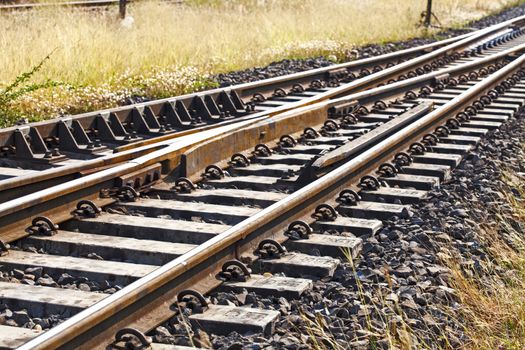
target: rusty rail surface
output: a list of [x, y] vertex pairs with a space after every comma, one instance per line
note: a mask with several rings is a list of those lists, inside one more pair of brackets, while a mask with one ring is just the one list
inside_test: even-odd
[[[515, 57], [525, 49], [523, 45], [504, 53], [494, 62], [505, 58], [514, 60], [442, 106], [418, 119], [399, 131], [359, 154], [332, 171], [244, 221], [140, 279], [24, 345], [22, 349], [69, 348], [89, 348], [106, 346], [118, 329], [131, 326], [147, 331], [144, 327], [158, 324], [173, 314], [169, 307], [176, 299], [177, 293], [189, 286], [204, 293], [216, 286], [215, 272], [227, 260], [244, 255], [252, 255], [253, 248], [263, 239], [270, 237], [282, 242], [286, 239], [282, 233], [289, 221], [303, 219], [310, 214], [319, 202], [331, 202], [337, 193], [343, 189], [354, 186], [357, 180], [397, 153], [444, 123], [446, 119], [460, 112], [489, 90], [524, 66], [525, 56]], [[318, 121], [332, 109], [355, 101], [359, 103], [400, 94], [400, 88], [404, 87], [403, 92], [435, 79], [446, 79], [460, 74], [468, 69], [486, 67], [492, 60], [488, 58], [483, 62], [471, 62], [468, 68], [462, 67], [451, 68], [444, 72], [432, 73], [345, 97], [316, 103], [274, 115], [264, 120], [245, 121], [243, 127], [227, 126], [221, 129], [224, 134], [220, 137], [201, 137], [204, 147], [226, 137], [254, 142], [253, 135], [262, 136], [262, 142], [267, 141], [262, 131], [277, 128], [286, 128], [287, 123], [304, 118]], [[132, 171], [153, 163], [164, 162], [164, 167], [175, 169], [182, 151], [189, 151], [191, 144], [185, 138], [172, 141], [156, 151], [115, 168], [102, 171], [70, 184], [66, 184], [22, 199], [21, 203], [6, 203], [0, 206], [0, 212], [5, 215], [40, 205], [44, 193], [48, 199], [78, 190], [78, 186], [84, 182], [86, 187], [110, 181], [123, 172]], [[193, 171], [199, 171], [200, 167], [195, 166]], [[207, 132], [211, 135], [216, 132], [212, 130]]]

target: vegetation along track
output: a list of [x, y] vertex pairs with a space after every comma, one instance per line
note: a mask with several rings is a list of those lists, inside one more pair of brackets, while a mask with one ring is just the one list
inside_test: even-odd
[[[115, 5], [119, 5], [120, 1], [118, 0], [91, 0], [69, 1], [58, 1], [58, 2], [50, 0], [49, 2], [37, 2], [17, 3], [13, 3], [0, 5], [0, 11], [28, 10], [38, 8], [66, 6], [71, 7], [85, 7], [89, 8], [96, 7], [105, 7]], [[180, 3], [182, 1], [176, 0], [164, 0], [167, 1]], [[126, 2], [133, 2], [133, 0], [126, 0]]]
[[[498, 51], [479, 59], [451, 63], [444, 68], [359, 92], [346, 87], [333, 89], [332, 98], [284, 108], [261, 119], [246, 119], [183, 137], [160, 140], [154, 150], [132, 160], [0, 204], [2, 285], [0, 296], [3, 308], [9, 310], [7, 325], [0, 326], [0, 347], [30, 349], [123, 347], [127, 341], [139, 347], [176, 348], [170, 345], [152, 344], [147, 334], [164, 322], [186, 315], [191, 327], [211, 333], [258, 332], [269, 337], [280, 312], [274, 310], [213, 304], [203, 296], [218, 290], [246, 290], [258, 294], [297, 298], [312, 286], [311, 280], [331, 277], [342, 259], [360, 258], [361, 236], [374, 234], [388, 217], [406, 215], [410, 204], [424, 200], [426, 191], [440, 184], [479, 141], [511, 117], [519, 116], [525, 97], [525, 45], [516, 40], [508, 47], [491, 48], [485, 44], [486, 51]], [[15, 327], [36, 325], [33, 329]]]
[[290, 109], [346, 94], [424, 74], [442, 68], [486, 57], [519, 43], [522, 38], [521, 25], [524, 19], [520, 17], [467, 35], [440, 42], [376, 57], [271, 79], [167, 99], [74, 116], [65, 116], [48, 121], [15, 126], [0, 131], [0, 196], [6, 200], [79, 177], [101, 168], [113, 166], [141, 155], [157, 150], [160, 142], [205, 130], [233, 124], [241, 121], [254, 120]]

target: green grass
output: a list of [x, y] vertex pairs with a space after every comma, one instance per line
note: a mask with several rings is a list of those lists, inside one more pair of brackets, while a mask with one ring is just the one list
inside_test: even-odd
[[[351, 48], [371, 43], [403, 40], [418, 36], [435, 34], [435, 30], [427, 31], [418, 26], [421, 11], [425, 8], [426, 0], [365, 0], [189, 0], [184, 6], [155, 1], [143, 1], [130, 4], [127, 12], [135, 20], [131, 26], [123, 26], [117, 18], [117, 7], [112, 7], [108, 12], [71, 8], [59, 8], [0, 13], [2, 28], [0, 32], [0, 89], [8, 85], [22, 73], [29, 71], [52, 51], [51, 59], [33, 76], [34, 82], [53, 80], [63, 84], [52, 89], [42, 89], [20, 97], [9, 106], [15, 115], [35, 120], [52, 117], [60, 113], [78, 113], [122, 104], [130, 96], [137, 95], [156, 98], [180, 94], [214, 86], [208, 79], [209, 75], [261, 65], [285, 58], [301, 58], [323, 55], [339, 61], [348, 60]], [[487, 14], [515, 4], [521, 0], [482, 1], [478, 0], [436, 0], [434, 11], [445, 26], [457, 26]], [[0, 121], [0, 126], [5, 126], [7, 121]]]

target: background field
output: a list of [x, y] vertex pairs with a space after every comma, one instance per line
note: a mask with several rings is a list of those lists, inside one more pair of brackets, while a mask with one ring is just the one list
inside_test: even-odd
[[[32, 92], [9, 102], [10, 115], [0, 124], [4, 125], [21, 116], [26, 116], [31, 120], [48, 117], [61, 113], [75, 113], [122, 104], [130, 96], [142, 96], [156, 98], [180, 94], [213, 85], [208, 80], [209, 75], [268, 63], [285, 58], [297, 58], [323, 55], [335, 60], [345, 60], [353, 47], [370, 43], [396, 41], [434, 33], [418, 26], [420, 14], [425, 8], [426, 0], [229, 0], [192, 0], [182, 6], [154, 1], [144, 1], [131, 4], [128, 10], [130, 17], [122, 23], [117, 19], [117, 7], [111, 7], [108, 11], [62, 8], [0, 13], [2, 28], [0, 32], [0, 89], [50, 55], [40, 70], [32, 78], [35, 83], [50, 79], [62, 85]], [[434, 11], [444, 26], [459, 26], [471, 20], [520, 2], [516, 0], [435, 0]]]

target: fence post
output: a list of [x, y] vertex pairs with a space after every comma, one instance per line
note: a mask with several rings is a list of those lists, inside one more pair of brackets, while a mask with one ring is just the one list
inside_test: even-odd
[[126, 8], [127, 0], [119, 0], [119, 14], [121, 19], [124, 19], [126, 16]]
[[427, 7], [425, 15], [424, 26], [426, 27], [430, 27], [431, 23], [432, 7], [432, 0], [427, 0]]

